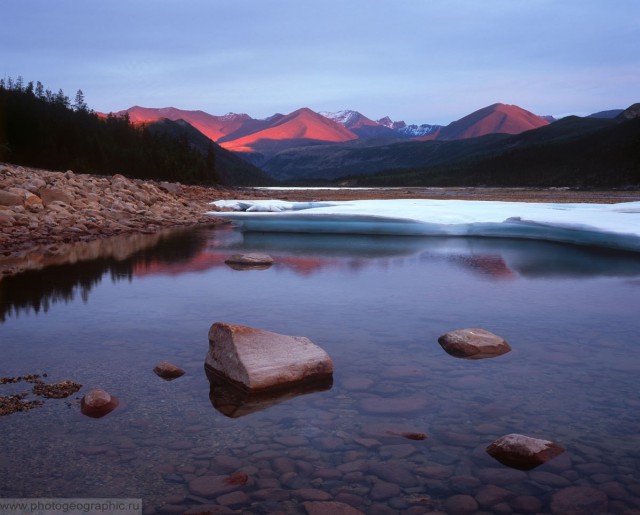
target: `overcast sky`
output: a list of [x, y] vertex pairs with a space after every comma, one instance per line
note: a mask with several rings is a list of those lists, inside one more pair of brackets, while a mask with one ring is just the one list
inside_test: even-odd
[[117, 111], [134, 105], [202, 110], [217, 115], [238, 111], [260, 118], [305, 107], [318, 111], [358, 110], [372, 119], [388, 116], [411, 123], [445, 124], [495, 102], [514, 104], [541, 115], [580, 114], [625, 107], [640, 101], [640, 0], [117, 0], [0, 0], [0, 76], [40, 81], [52, 91], [61, 88], [72, 98], [82, 88], [89, 106], [97, 111]]

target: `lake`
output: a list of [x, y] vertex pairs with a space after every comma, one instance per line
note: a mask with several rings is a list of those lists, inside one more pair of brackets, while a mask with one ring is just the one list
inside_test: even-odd
[[[67, 399], [46, 399], [42, 407], [0, 417], [0, 497], [105, 497], [143, 498], [146, 513], [180, 513], [217, 503], [236, 513], [306, 513], [313, 502], [332, 501], [354, 506], [365, 513], [485, 512], [490, 513], [561, 513], [566, 503], [582, 504], [584, 513], [640, 511], [640, 316], [640, 254], [533, 241], [498, 239], [243, 233], [226, 225], [176, 231], [121, 245], [119, 254], [95, 255], [0, 280], [0, 376], [10, 377], [47, 373], [46, 381], [74, 380], [84, 387]], [[224, 413], [203, 368], [209, 326], [218, 320], [311, 339], [330, 354], [334, 363], [333, 385], [318, 391], [246, 405]], [[530, 471], [513, 470], [489, 457], [484, 448], [509, 432], [555, 441], [567, 450], [558, 457]], [[446, 354], [436, 340], [446, 331], [478, 326], [506, 338], [513, 351], [492, 359], [464, 360]], [[97, 386], [120, 398], [120, 407], [101, 419], [81, 415], [79, 397]], [[223, 262], [237, 252], [265, 252], [275, 258], [275, 265], [265, 270], [233, 270]], [[152, 372], [154, 365], [166, 359], [188, 371], [175, 381], [165, 382]], [[0, 384], [0, 396], [30, 391], [30, 383]], [[409, 433], [426, 433], [426, 440], [406, 438]]]

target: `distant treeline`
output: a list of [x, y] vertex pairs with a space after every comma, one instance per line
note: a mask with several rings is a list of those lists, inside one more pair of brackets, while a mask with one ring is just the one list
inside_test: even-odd
[[206, 153], [193, 148], [186, 137], [176, 139], [167, 134], [151, 131], [147, 127], [133, 125], [127, 115], [118, 117], [111, 114], [102, 118], [88, 108], [82, 91], [78, 89], [73, 102], [60, 89], [56, 94], [45, 88], [40, 82], [25, 84], [22, 78], [15, 79], [0, 79], [0, 161], [55, 170], [71, 169], [79, 173], [110, 174], [119, 173], [134, 178], [179, 181], [185, 183], [217, 183], [221, 180], [216, 168], [216, 156], [213, 141]]

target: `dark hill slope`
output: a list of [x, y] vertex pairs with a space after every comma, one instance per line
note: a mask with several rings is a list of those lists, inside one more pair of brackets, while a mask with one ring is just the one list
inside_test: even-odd
[[163, 119], [158, 121], [146, 124], [147, 129], [154, 134], [164, 134], [175, 140], [187, 142], [191, 148], [195, 149], [212, 161], [213, 166], [217, 170], [221, 183], [234, 186], [265, 185], [275, 182], [266, 173], [242, 159], [232, 152], [225, 149], [213, 142], [204, 134], [184, 120], [175, 120]]
[[633, 119], [625, 122], [571, 117], [552, 125], [507, 138], [493, 148], [486, 147], [482, 153], [461, 158], [455, 158], [446, 163], [416, 167], [412, 169], [391, 171], [371, 176], [354, 179], [351, 183], [362, 186], [448, 186], [459, 185], [518, 186], [563, 186], [588, 188], [611, 187], [640, 187], [640, 119]]

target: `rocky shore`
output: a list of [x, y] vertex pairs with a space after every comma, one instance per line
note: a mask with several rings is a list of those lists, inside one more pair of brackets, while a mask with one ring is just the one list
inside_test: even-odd
[[122, 175], [104, 176], [76, 174], [72, 171], [56, 172], [0, 163], [0, 276], [19, 272], [32, 267], [34, 259], [65, 253], [69, 245], [121, 235], [157, 232], [163, 228], [222, 222], [204, 213], [211, 208], [206, 204], [213, 199], [231, 196], [228, 190], [159, 182], [128, 179]]
[[0, 277], [45, 265], [45, 259], [69, 254], [69, 246], [90, 241], [106, 242], [113, 236], [132, 236], [155, 233], [167, 228], [224, 222], [204, 213], [211, 210], [210, 201], [232, 198], [275, 198], [298, 201], [319, 200], [346, 200], [380, 198], [428, 198], [478, 200], [500, 200], [530, 202], [595, 202], [608, 203], [640, 200], [640, 191], [578, 191], [560, 188], [416, 188], [362, 189], [264, 189], [191, 186], [173, 183], [129, 179], [121, 175], [105, 176], [77, 174], [72, 171], [58, 172], [0, 163]]

